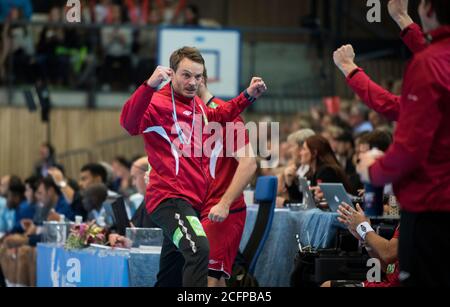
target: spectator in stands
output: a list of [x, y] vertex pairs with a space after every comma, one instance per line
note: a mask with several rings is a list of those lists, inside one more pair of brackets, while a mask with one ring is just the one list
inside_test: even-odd
[[[19, 21], [23, 18], [21, 9], [14, 7], [10, 10], [10, 14], [6, 21], [5, 28], [2, 39], [6, 41], [3, 42], [3, 50], [2, 57], [4, 62], [7, 66], [6, 72], [12, 71], [14, 73], [8, 77], [12, 78], [16, 82], [20, 82], [25, 83], [33, 81], [34, 73], [32, 63], [35, 50], [34, 49], [34, 45], [30, 29], [27, 26], [10, 24], [14, 22]], [[8, 67], [11, 63], [12, 67]]]
[[[19, 234], [12, 234], [7, 236], [3, 241], [3, 247], [0, 251], [0, 263], [2, 268], [5, 272], [5, 276], [11, 282], [31, 286], [35, 285], [35, 278], [32, 277], [36, 275], [35, 266], [34, 249], [30, 248], [42, 240], [42, 234], [39, 225], [34, 224], [32, 220], [28, 218], [20, 220], [23, 228], [23, 233]], [[45, 220], [53, 220], [59, 221], [62, 214], [73, 221], [73, 214], [70, 207], [65, 200], [59, 189], [55, 184], [52, 178], [47, 177], [39, 180], [37, 184], [38, 188], [36, 194], [37, 201], [43, 204], [46, 213]], [[14, 255], [17, 261], [11, 261], [10, 253]], [[35, 181], [27, 180], [28, 184]], [[5, 249], [10, 251], [6, 253]], [[20, 274], [26, 271], [26, 274]]]
[[130, 171], [131, 178], [131, 182], [136, 191], [137, 192], [129, 196], [129, 200], [132, 206], [135, 210], [134, 211], [140, 207], [143, 201], [145, 196], [146, 186], [145, 174], [151, 170], [151, 168], [148, 163], [147, 157], [140, 157], [133, 160]]
[[112, 2], [111, 0], [101, 0], [95, 4], [94, 13], [94, 18], [93, 18], [95, 22], [101, 24], [106, 23], [110, 23], [111, 21], [112, 16], [111, 12]]
[[315, 135], [306, 139], [303, 145], [303, 149], [301, 152], [301, 164], [308, 164], [310, 168], [306, 176], [311, 182], [311, 187], [316, 187], [319, 183], [326, 182], [342, 183], [348, 192], [350, 192], [351, 188], [349, 184], [348, 179], [343, 169], [337, 160], [328, 141], [323, 136]]
[[327, 115], [323, 118], [326, 120], [322, 122], [323, 127], [323, 131], [319, 134], [324, 137], [329, 143], [333, 152], [336, 152], [337, 148], [337, 143], [336, 139], [345, 132], [344, 131], [341, 127], [339, 127], [333, 124], [332, 118]]
[[186, 6], [186, 0], [161, 0], [156, 2], [158, 6], [158, 10], [161, 15], [161, 21], [163, 25], [183, 25], [183, 11]]
[[[148, 71], [152, 71], [156, 67], [157, 53], [157, 38], [158, 32], [157, 27], [153, 28], [139, 28], [134, 34], [133, 55], [135, 55], [134, 62], [135, 70], [133, 76], [135, 85], [139, 86], [144, 79], [148, 78]], [[149, 9], [148, 17], [145, 20], [145, 25], [152, 26], [158, 26], [161, 22], [161, 17], [158, 8]]]
[[38, 185], [38, 177], [32, 176], [25, 180], [25, 197], [28, 205], [34, 212], [32, 219], [23, 219], [20, 221], [22, 229], [23, 229], [25, 233], [31, 224], [31, 223], [38, 224], [42, 224], [42, 220], [40, 220], [42, 214], [42, 210], [43, 206], [41, 206], [36, 197], [36, 193]]
[[355, 146], [352, 134], [348, 131], [344, 131], [335, 139], [336, 145], [336, 157], [348, 177], [351, 188], [352, 193], [355, 193], [358, 189], [362, 189], [363, 186], [356, 171], [355, 163], [354, 165], [353, 161], [353, 157], [355, 150]]
[[125, 3], [127, 9], [128, 19], [129, 19], [131, 23], [138, 25], [143, 25], [147, 23], [149, 18], [148, 14], [149, 14], [150, 10], [151, 2], [150, 0], [126, 0]]
[[24, 18], [28, 20], [30, 20], [33, 12], [33, 8], [31, 2], [31, 0], [3, 0], [1, 1], [0, 2], [0, 22], [4, 22], [10, 14], [13, 9], [20, 9], [23, 13]]
[[[50, 26], [46, 25], [42, 30], [40, 34], [37, 46], [37, 55], [36, 59], [41, 79], [50, 82], [61, 85], [67, 85], [70, 71], [70, 57], [64, 52], [67, 48], [71, 47], [68, 43], [76, 38], [72, 30], [66, 29], [58, 25]], [[52, 6], [48, 15], [48, 22], [58, 24], [63, 22], [63, 11], [61, 7], [57, 6]]]
[[133, 38], [132, 29], [120, 25], [123, 23], [121, 8], [119, 5], [112, 5], [111, 10], [111, 26], [102, 28], [101, 33], [101, 42], [105, 57], [102, 67], [102, 80], [105, 84], [103, 90], [109, 90], [112, 85], [114, 89], [118, 89], [125, 85], [127, 85], [130, 80], [130, 75], [131, 59]]
[[[361, 138], [359, 146], [360, 146], [359, 153], [360, 155], [372, 149], [377, 149], [385, 153], [389, 147], [392, 143], [393, 138], [391, 133], [381, 130], [377, 129], [369, 133], [368, 133]], [[386, 184], [384, 187], [384, 195], [389, 196], [394, 195], [393, 188], [391, 184]], [[387, 207], [387, 201], [385, 204], [385, 211], [389, 211], [389, 207]]]
[[38, 177], [46, 177], [48, 174], [48, 170], [53, 167], [57, 167], [62, 170], [64, 170], [62, 166], [56, 162], [55, 154], [55, 150], [53, 146], [49, 143], [42, 143], [40, 147], [39, 154], [40, 152], [40, 158], [38, 162], [36, 162], [34, 169], [34, 175]]
[[355, 209], [347, 204], [343, 203], [338, 210], [339, 215], [338, 219], [342, 224], [346, 225], [351, 234], [360, 241], [362, 246], [364, 246], [371, 257], [379, 259], [381, 263], [381, 267], [384, 273], [383, 279], [377, 282], [363, 281], [328, 281], [321, 285], [323, 287], [400, 287], [399, 275], [398, 250], [399, 227], [398, 226], [391, 240], [388, 240], [377, 234], [372, 228], [370, 224], [370, 220], [364, 215], [364, 212], [358, 204]]
[[108, 199], [108, 190], [107, 186], [103, 183], [97, 183], [90, 185], [82, 191], [82, 200], [84, 208], [88, 213], [87, 221], [93, 221], [95, 220], [98, 225], [112, 227], [115, 223], [113, 211], [111, 204], [113, 203], [112, 199]]
[[310, 169], [309, 164], [305, 164], [301, 163], [301, 152], [302, 152], [305, 140], [311, 136], [315, 135], [314, 131], [310, 129], [303, 129], [289, 135], [287, 141], [289, 145], [289, 149], [291, 160], [288, 165], [284, 170], [283, 178], [285, 187], [287, 189], [289, 196], [288, 202], [293, 203], [302, 203], [302, 194], [299, 188], [299, 182], [298, 178], [303, 177], [307, 174]]
[[368, 115], [369, 121], [372, 125], [374, 129], [388, 129], [389, 127], [389, 123], [386, 118], [381, 115], [375, 111], [374, 110], [370, 110]]
[[372, 125], [368, 120], [368, 113], [369, 111], [367, 107], [362, 104], [357, 104], [359, 105], [354, 105], [351, 109], [350, 117], [349, 122], [353, 129], [353, 133], [355, 136], [363, 132], [369, 132], [373, 130], [373, 126]]
[[[36, 196], [39, 202], [42, 203], [47, 212], [55, 212], [60, 215], [64, 215], [68, 219], [74, 221], [75, 215], [72, 209], [66, 200], [59, 187], [55, 183], [53, 179], [49, 176], [41, 179], [38, 184], [38, 188], [36, 194]], [[43, 219], [46, 220], [46, 217]]]
[[35, 207], [28, 204], [25, 197], [25, 187], [22, 181], [19, 177], [15, 176], [11, 176], [9, 182], [9, 188], [7, 194], [7, 204], [8, 208], [15, 211], [15, 216], [14, 225], [10, 233], [22, 233], [23, 229], [21, 225], [21, 219], [32, 219], [34, 215], [35, 211]]
[[[147, 186], [149, 181], [149, 173], [151, 169], [150, 165], [148, 163], [148, 159], [146, 156], [137, 159], [133, 163], [131, 169], [132, 182], [138, 193], [140, 197], [141, 202], [138, 204], [137, 209], [132, 218], [131, 222], [134, 227], [149, 228], [153, 228], [158, 227], [151, 219], [149, 214], [146, 211], [144, 199], [146, 191]], [[126, 238], [117, 234], [109, 234], [109, 241], [111, 246], [115, 246], [119, 247], [128, 245]]]
[[187, 26], [200, 26], [200, 22], [199, 9], [196, 5], [190, 4], [191, 5], [187, 5], [184, 11], [184, 25]]
[[126, 197], [130, 196], [132, 194], [136, 191], [131, 184], [130, 163], [126, 158], [119, 156], [112, 161], [112, 167], [115, 178], [114, 184], [113, 186], [113, 190]]
[[8, 195], [10, 177], [9, 175], [0, 177], [0, 233], [4, 234], [9, 232], [13, 229], [15, 221], [15, 210], [10, 208], [7, 204], [7, 193]]
[[[90, 163], [83, 166], [80, 171], [80, 177], [79, 184], [80, 190], [77, 191], [67, 183], [67, 180], [61, 171], [55, 168], [50, 169], [49, 172], [57, 186], [60, 188], [66, 200], [70, 205], [75, 214], [82, 216], [85, 221], [88, 219], [88, 213], [85, 209], [83, 203], [83, 192], [89, 187], [96, 184], [107, 184], [107, 173], [105, 168], [101, 164], [95, 163]], [[111, 202], [118, 197], [118, 194], [108, 189], [107, 201]]]

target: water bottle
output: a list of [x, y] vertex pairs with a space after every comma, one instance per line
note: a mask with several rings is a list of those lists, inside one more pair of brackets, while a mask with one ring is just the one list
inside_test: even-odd
[[82, 221], [82, 216], [77, 216], [79, 215], [75, 216], [75, 225], [79, 225], [77, 226], [81, 225]]
[[65, 244], [67, 237], [67, 225], [65, 221], [65, 215], [61, 214], [60, 215], [60, 220], [57, 224], [56, 229], [56, 243], [59, 244]]
[[[365, 189], [364, 198], [364, 209], [366, 217], [380, 217], [384, 215], [383, 198], [384, 186], [378, 187], [374, 186], [370, 183], [364, 181], [364, 191]], [[373, 151], [378, 151], [375, 147]]]
[[105, 217], [103, 216], [99, 216], [96, 221], [96, 224], [101, 227], [105, 227], [106, 226]]
[[364, 198], [364, 209], [366, 217], [378, 217], [383, 216], [384, 211], [383, 204], [383, 193], [384, 187], [376, 187], [369, 183], [365, 183], [364, 186], [365, 191]]

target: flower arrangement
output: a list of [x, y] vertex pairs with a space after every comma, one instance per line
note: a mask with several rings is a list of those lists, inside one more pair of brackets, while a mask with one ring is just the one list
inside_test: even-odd
[[69, 236], [66, 241], [65, 248], [70, 249], [80, 249], [88, 247], [91, 244], [97, 244], [106, 245], [106, 230], [103, 228], [95, 224], [95, 221], [94, 221], [87, 224], [83, 223], [83, 224], [76, 225], [71, 228]]

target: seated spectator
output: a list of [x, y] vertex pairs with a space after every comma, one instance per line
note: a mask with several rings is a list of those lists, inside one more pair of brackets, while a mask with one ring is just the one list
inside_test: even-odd
[[[60, 215], [64, 215], [68, 220], [75, 221], [75, 215], [72, 209], [66, 200], [59, 187], [55, 183], [51, 176], [43, 178], [39, 181], [36, 196], [39, 202], [43, 204], [44, 211], [51, 212], [55, 212]], [[47, 217], [44, 217], [43, 220], [47, 220]]]
[[26, 20], [30, 20], [33, 12], [33, 8], [32, 5], [31, 0], [4, 0], [0, 1], [0, 22], [6, 21], [5, 20], [10, 14], [13, 9], [19, 9], [23, 12], [23, 16]]
[[137, 204], [135, 212], [131, 220], [134, 226], [138, 227], [149, 228], [156, 227], [145, 208], [145, 196], [147, 187], [149, 180], [149, 175], [151, 168], [148, 162], [148, 158], [145, 156], [134, 161], [131, 168], [131, 172], [132, 184], [136, 188], [139, 198], [135, 195], [130, 197], [130, 200], [135, 199], [141, 201]]
[[90, 186], [83, 190], [82, 195], [82, 200], [84, 208], [88, 213], [87, 221], [93, 221], [95, 220], [98, 225], [103, 227], [104, 226], [112, 227], [114, 224], [114, 216], [111, 205], [112, 202], [107, 202], [108, 194], [108, 189], [105, 184], [101, 183], [97, 183]]
[[347, 204], [343, 203], [338, 210], [339, 215], [338, 220], [345, 225], [353, 236], [360, 241], [372, 258], [376, 258], [380, 260], [384, 275], [381, 281], [377, 282], [361, 281], [328, 281], [322, 284], [322, 287], [400, 287], [399, 277], [398, 248], [398, 242], [400, 227], [398, 226], [391, 240], [387, 240], [377, 234], [370, 225], [370, 220], [364, 214], [364, 212], [358, 204], [356, 210]]
[[285, 168], [283, 176], [285, 187], [289, 194], [288, 203], [302, 203], [302, 194], [299, 188], [299, 182], [298, 178], [303, 177], [307, 174], [310, 169], [309, 164], [305, 164], [301, 163], [301, 152], [303, 149], [303, 144], [306, 139], [311, 136], [315, 135], [314, 131], [310, 129], [303, 129], [289, 135], [287, 140], [289, 145], [289, 151], [291, 158], [289, 165]]
[[38, 177], [46, 177], [48, 174], [48, 170], [53, 167], [57, 167], [63, 171], [63, 167], [56, 162], [55, 155], [55, 150], [53, 146], [51, 144], [47, 143], [43, 143], [40, 147], [39, 154], [40, 154], [40, 158], [38, 162], [36, 162], [34, 169], [34, 175]]
[[38, 202], [36, 195], [37, 190], [39, 181], [37, 177], [33, 176], [25, 179], [25, 196], [27, 203], [34, 211], [34, 216], [30, 219], [22, 219], [20, 223], [23, 230], [26, 232], [29, 227], [32, 223], [42, 225], [43, 220], [42, 219], [42, 211], [43, 206]]
[[349, 182], [351, 186], [351, 191], [353, 194], [358, 190], [363, 188], [363, 184], [362, 184], [356, 171], [356, 168], [352, 158], [353, 158], [355, 147], [354, 141], [351, 132], [345, 131], [335, 138], [336, 146], [336, 157], [339, 162], [340, 163], [349, 179]]
[[[383, 151], [381, 152], [386, 152], [392, 142], [392, 137], [391, 133], [378, 129], [373, 131], [362, 136], [359, 142], [359, 154], [366, 152], [372, 149], [377, 149]], [[388, 197], [394, 195], [392, 184], [388, 184], [384, 187], [385, 203], [384, 211], [389, 212]], [[361, 196], [364, 192], [363, 190], [360, 192]]]
[[[132, 165], [131, 170], [132, 182], [134, 186], [137, 190], [140, 197], [141, 201], [136, 210], [131, 220], [131, 224], [135, 227], [144, 228], [158, 228], [158, 226], [151, 220], [150, 216], [146, 210], [144, 197], [146, 192], [147, 185], [149, 180], [148, 176], [151, 168], [149, 166], [147, 157], [143, 157], [136, 160]], [[109, 241], [112, 246], [125, 247], [128, 245], [126, 238], [117, 234], [109, 234]]]
[[134, 193], [135, 189], [131, 186], [130, 163], [123, 157], [116, 157], [112, 162], [112, 166], [113, 172], [115, 179], [113, 187], [113, 190], [126, 197], [127, 197]]
[[23, 233], [24, 231], [21, 224], [21, 219], [32, 219], [35, 213], [35, 207], [29, 205], [25, 197], [25, 187], [22, 181], [19, 177], [15, 176], [10, 176], [9, 187], [7, 197], [7, 204], [9, 209], [14, 209], [15, 213], [15, 220], [13, 228], [9, 233]]
[[10, 208], [7, 204], [7, 193], [8, 195], [10, 177], [9, 175], [0, 177], [0, 233], [4, 234], [9, 232], [13, 229], [15, 221], [15, 210]]
[[[59, 170], [55, 168], [49, 170], [49, 172], [57, 186], [59, 186], [65, 198], [76, 215], [82, 216], [84, 221], [87, 221], [88, 213], [85, 209], [83, 203], [83, 191], [84, 191], [91, 186], [97, 184], [107, 184], [107, 173], [105, 168], [100, 164], [94, 163], [90, 163], [83, 166], [80, 171], [80, 177], [79, 184], [80, 190], [77, 191], [67, 183], [67, 179], [65, 179], [63, 173]], [[111, 202], [120, 196], [111, 190], [107, 190], [107, 201]]]
[[351, 190], [346, 174], [337, 160], [335, 155], [329, 143], [323, 136], [315, 135], [306, 139], [303, 145], [303, 149], [301, 152], [301, 164], [308, 164], [310, 168], [306, 176], [310, 182], [311, 187], [316, 187], [320, 183], [342, 183], [349, 193]]
[[362, 104], [357, 104], [359, 105], [354, 105], [351, 109], [350, 115], [349, 122], [353, 129], [353, 133], [355, 136], [363, 132], [367, 131], [369, 132], [373, 130], [373, 126], [372, 125], [368, 120], [368, 114], [369, 110], [366, 106]]

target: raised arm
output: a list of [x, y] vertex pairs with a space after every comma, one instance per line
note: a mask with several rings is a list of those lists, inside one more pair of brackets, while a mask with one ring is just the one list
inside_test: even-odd
[[425, 49], [428, 45], [424, 35], [419, 25], [416, 24], [408, 14], [408, 0], [390, 0], [388, 3], [388, 11], [391, 17], [397, 24], [401, 30], [400, 36], [405, 44], [410, 50], [413, 53], [417, 53]]
[[362, 69], [357, 66], [354, 61], [355, 55], [352, 45], [344, 45], [333, 53], [333, 58], [336, 65], [346, 77], [347, 83], [351, 88], [367, 106], [392, 121], [398, 120], [399, 116], [400, 106], [399, 108], [400, 97], [393, 94], [383, 88], [369, 78]]
[[231, 122], [238, 116], [250, 105], [257, 99], [267, 90], [267, 86], [262, 79], [258, 77], [254, 77], [251, 81], [250, 86], [242, 93], [237, 97], [231, 100], [226, 103], [221, 105], [215, 109], [208, 108], [206, 111], [208, 120], [214, 122], [218, 122], [224, 124], [228, 122]]
[[128, 99], [123, 108], [121, 113], [120, 122], [121, 126], [131, 135], [139, 135], [142, 131], [142, 127], [141, 125], [143, 117], [151, 101], [151, 99], [160, 84], [171, 77], [173, 73], [171, 69], [162, 66], [158, 66], [150, 78], [134, 92], [132, 96]]

